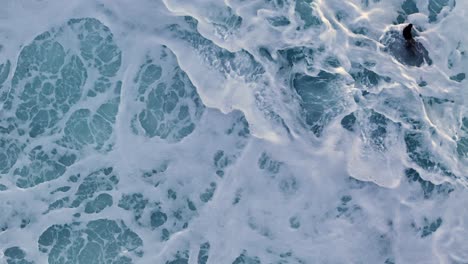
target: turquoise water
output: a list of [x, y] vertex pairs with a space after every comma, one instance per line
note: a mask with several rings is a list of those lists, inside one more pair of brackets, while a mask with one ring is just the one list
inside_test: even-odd
[[[6, 1], [0, 11], [0, 262], [9, 264], [74, 263], [258, 264], [263, 263], [468, 263], [466, 211], [468, 166], [468, 117], [466, 81], [468, 37], [459, 31], [466, 21], [467, 2], [451, 0], [251, 0], [212, 1], [207, 0], [73, 1]], [[407, 23], [414, 23], [415, 47], [408, 48], [400, 32]]]

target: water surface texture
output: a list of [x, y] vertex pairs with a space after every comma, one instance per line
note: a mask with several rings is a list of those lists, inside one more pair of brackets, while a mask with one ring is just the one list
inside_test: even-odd
[[[468, 35], [461, 31], [467, 23], [468, 2], [463, 0], [119, 0], [3, 0], [0, 11], [0, 263], [13, 264], [147, 264], [228, 264], [403, 263], [446, 264], [468, 263], [468, 85]], [[400, 31], [409, 23], [414, 24], [415, 45], [408, 47]]]

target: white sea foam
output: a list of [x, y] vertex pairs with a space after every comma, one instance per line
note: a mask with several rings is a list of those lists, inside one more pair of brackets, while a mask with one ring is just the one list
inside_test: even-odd
[[[1, 263], [419, 263], [467, 263], [465, 211], [468, 163], [467, 55], [468, 35], [463, 33], [468, 2], [460, 0], [222, 0], [121, 0], [111, 1], [5, 0], [0, 10], [0, 255]], [[407, 23], [414, 23], [418, 52], [408, 51], [400, 32]]]

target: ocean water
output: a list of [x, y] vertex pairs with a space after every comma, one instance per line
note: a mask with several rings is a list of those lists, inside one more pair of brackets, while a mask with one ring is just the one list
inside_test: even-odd
[[[468, 263], [468, 82], [467, 0], [85, 0], [1, 0], [0, 7], [0, 264], [80, 263], [245, 264], [369, 263], [396, 264], [405, 263]], [[416, 46], [408, 49], [400, 32], [407, 23], [413, 23]]]

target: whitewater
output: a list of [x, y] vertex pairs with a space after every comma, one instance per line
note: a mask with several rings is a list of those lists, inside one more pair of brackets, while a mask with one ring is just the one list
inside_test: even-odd
[[[468, 72], [468, 0], [47, 0], [1, 0], [0, 7], [0, 263], [15, 264], [70, 263], [257, 264], [318, 263], [446, 264], [468, 263], [468, 91], [466, 76]], [[401, 33], [407, 23], [413, 23], [416, 46], [408, 48]]]

